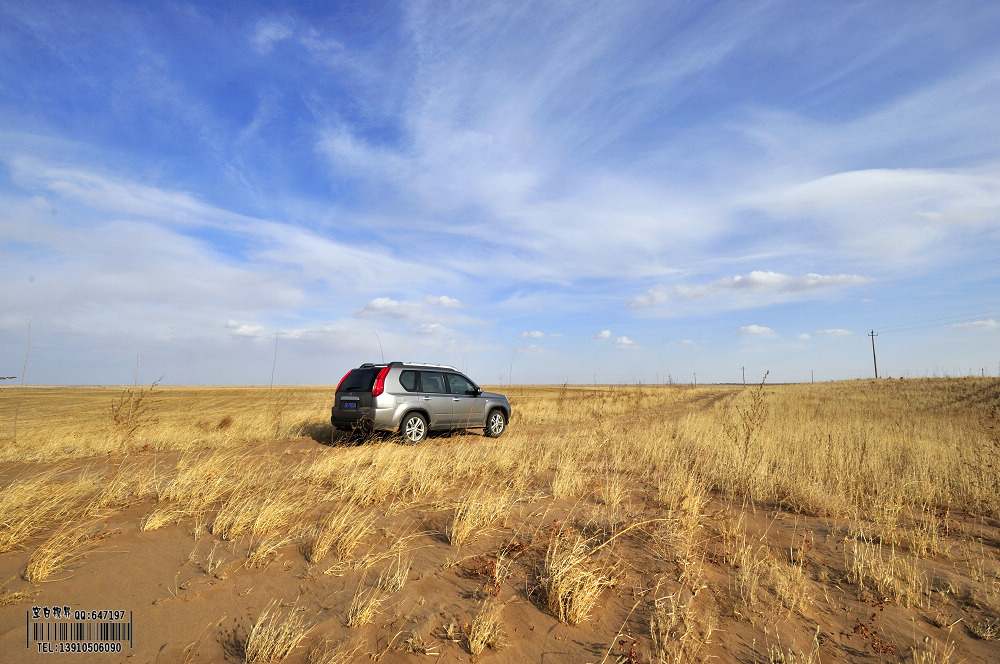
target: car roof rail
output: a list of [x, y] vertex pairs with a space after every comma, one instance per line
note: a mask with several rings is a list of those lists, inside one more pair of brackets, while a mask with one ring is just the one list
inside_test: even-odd
[[452, 370], [457, 372], [459, 371], [456, 367], [449, 365], [438, 364], [418, 362], [391, 362], [390, 366], [404, 366], [423, 367], [445, 369]]

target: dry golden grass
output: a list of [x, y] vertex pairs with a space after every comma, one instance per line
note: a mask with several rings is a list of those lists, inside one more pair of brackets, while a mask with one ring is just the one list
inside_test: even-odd
[[31, 582], [45, 581], [71, 564], [81, 559], [97, 545], [94, 540], [95, 524], [89, 521], [69, 521], [61, 526], [42, 544], [31, 555], [25, 571], [24, 578]]
[[489, 602], [484, 602], [470, 625], [466, 636], [469, 652], [475, 656], [479, 655], [487, 648], [498, 650], [505, 646], [507, 635], [503, 628], [503, 623], [501, 615], [502, 606]]
[[860, 593], [867, 589], [873, 590], [881, 597], [885, 597], [906, 607], [926, 604], [930, 593], [925, 573], [920, 569], [915, 558], [898, 551], [892, 546], [887, 547], [880, 543], [867, 542], [863, 539], [854, 539], [848, 552], [849, 557], [848, 566], [848, 580], [857, 585]]
[[[821, 647], [797, 648], [812, 637], [777, 642], [761, 630], [777, 621], [815, 623], [815, 615], [868, 615], [870, 602], [888, 598], [887, 611], [909, 611], [917, 630], [964, 620], [953, 641], [915, 643], [906, 656], [918, 661], [958, 661], [968, 641], [992, 643], [1000, 627], [1000, 550], [996, 547], [1000, 502], [1000, 380], [971, 378], [769, 386], [511, 388], [514, 416], [504, 437], [496, 441], [473, 435], [432, 437], [419, 447], [378, 439], [356, 447], [312, 445], [308, 453], [287, 456], [284, 438], [305, 434], [318, 443], [329, 440], [330, 388], [153, 389], [146, 414], [115, 435], [112, 407], [122, 399], [123, 389], [25, 389], [16, 439], [0, 428], [0, 461], [7, 470], [0, 492], [0, 554], [25, 551], [33, 579], [52, 578], [88, 546], [70, 523], [137, 507], [144, 532], [181, 522], [186, 532], [224, 542], [253, 574], [299, 573], [324, 560], [324, 578], [352, 575], [336, 615], [352, 627], [373, 630], [389, 599], [411, 578], [432, 578], [442, 570], [423, 564], [417, 547], [454, 546], [452, 563], [469, 556], [491, 556], [494, 575], [477, 581], [498, 592], [507, 578], [524, 579], [521, 595], [552, 620], [588, 630], [607, 611], [621, 624], [620, 597], [637, 602], [633, 621], [652, 662], [689, 661], [715, 657], [726, 650], [717, 635], [736, 628], [760, 649], [739, 653], [746, 661], [818, 661]], [[495, 647], [487, 635], [501, 630], [496, 602], [453, 615], [481, 630], [473, 646], [471, 627], [451, 631], [469, 650]], [[876, 624], [854, 634], [854, 646], [874, 652], [889, 640]], [[314, 648], [309, 660], [335, 662], [348, 656], [333, 640]], [[0, 427], [14, 403], [0, 390]], [[497, 538], [516, 543], [526, 556], [508, 555]], [[897, 656], [913, 636], [895, 633]], [[270, 607], [257, 623], [277, 629]], [[356, 579], [382, 570], [374, 585]]]
[[310, 628], [298, 609], [294, 605], [283, 615], [279, 614], [277, 600], [272, 600], [252, 626], [247, 636], [245, 646], [245, 660], [247, 664], [259, 664], [282, 661], [296, 649]]
[[65, 476], [54, 470], [45, 470], [33, 476], [16, 478], [0, 491], [0, 547], [0, 553], [24, 546], [31, 537], [78, 514], [82, 510], [87, 510], [86, 506], [100, 484], [98, 476], [89, 472], [79, 473], [75, 476]]
[[715, 616], [702, 616], [694, 608], [697, 595], [688, 595], [686, 600], [681, 597], [682, 593], [678, 592], [655, 600], [650, 623], [651, 649], [652, 661], [658, 664], [682, 664], [686, 662], [698, 661], [707, 645], [711, 643], [711, 637], [715, 629]]
[[359, 644], [352, 645], [350, 641], [346, 639], [338, 641], [334, 641], [327, 638], [322, 640], [311, 648], [307, 660], [309, 664], [349, 664], [355, 661], [357, 652], [360, 648]]
[[359, 627], [370, 623], [379, 612], [388, 595], [385, 589], [378, 583], [368, 589], [364, 585], [364, 578], [362, 578], [349, 606], [345, 622], [348, 627]]
[[515, 501], [505, 490], [483, 484], [463, 496], [458, 502], [455, 508], [452, 520], [446, 529], [446, 535], [453, 546], [460, 546], [471, 538], [481, 529], [487, 527], [507, 512]]
[[[315, 422], [316, 413], [329, 409], [328, 389], [302, 388], [189, 388], [157, 386], [153, 389], [125, 387], [92, 387], [70, 388], [27, 387], [17, 393], [9, 388], [0, 388], [0, 461], [50, 461], [57, 459], [117, 455], [122, 457], [139, 450], [177, 451], [213, 449], [330, 430], [329, 423]], [[139, 417], [130, 417], [128, 409], [135, 406], [136, 392], [147, 390], [143, 398], [148, 407]], [[13, 415], [18, 405], [17, 438], [13, 439]]]
[[571, 625], [576, 625], [590, 618], [604, 589], [614, 585], [614, 569], [611, 565], [595, 562], [593, 554], [597, 552], [592, 540], [579, 535], [557, 532], [551, 537], [540, 573], [540, 584], [544, 592], [546, 605], [559, 620]]
[[358, 508], [353, 502], [347, 502], [338, 508], [333, 508], [322, 523], [312, 529], [305, 542], [304, 553], [309, 562], [316, 563], [323, 559], [332, 548], [341, 560], [346, 559], [367, 535], [373, 531], [371, 512]]

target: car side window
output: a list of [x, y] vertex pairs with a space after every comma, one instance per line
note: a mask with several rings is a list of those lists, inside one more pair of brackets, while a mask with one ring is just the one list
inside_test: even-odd
[[417, 382], [418, 374], [416, 371], [409, 370], [405, 371], [402, 371], [399, 378], [399, 382], [404, 389], [411, 392], [417, 391]]
[[431, 372], [423, 371], [421, 374], [421, 391], [427, 393], [447, 393], [443, 374], [438, 372]]
[[464, 377], [456, 374], [446, 374], [447, 379], [450, 392], [453, 394], [468, 395], [474, 395], [475, 391], [475, 386], [468, 380]]

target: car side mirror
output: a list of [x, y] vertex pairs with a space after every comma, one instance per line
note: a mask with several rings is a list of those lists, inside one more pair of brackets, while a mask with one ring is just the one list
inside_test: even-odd
[[473, 395], [478, 397], [478, 396], [482, 394], [483, 390], [477, 386], [477, 387], [470, 391]]

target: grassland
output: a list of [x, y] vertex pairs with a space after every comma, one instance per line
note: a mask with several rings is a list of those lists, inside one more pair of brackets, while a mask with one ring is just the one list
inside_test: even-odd
[[413, 448], [385, 438], [354, 444], [334, 435], [327, 420], [332, 388], [3, 388], [0, 398], [0, 646], [18, 662], [44, 657], [25, 647], [24, 611], [34, 604], [133, 610], [138, 660], [263, 662], [446, 661], [646, 662], [995, 661], [1000, 644], [1000, 381], [965, 378], [739, 387], [515, 387], [507, 389], [516, 415], [498, 441], [471, 433], [436, 436]]

